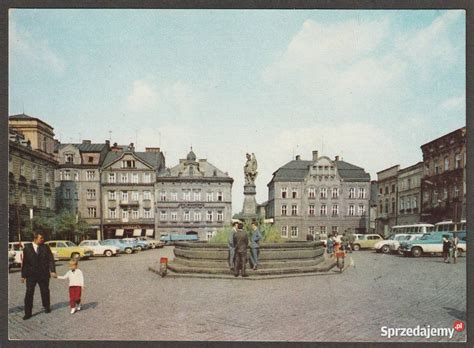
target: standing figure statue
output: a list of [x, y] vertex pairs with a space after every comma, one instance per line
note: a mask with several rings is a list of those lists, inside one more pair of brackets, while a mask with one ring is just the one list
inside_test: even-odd
[[245, 184], [248, 185], [254, 185], [258, 172], [257, 171], [257, 161], [254, 153], [253, 152], [251, 156], [248, 152], [246, 155], [247, 159], [247, 161], [244, 167], [245, 180]]

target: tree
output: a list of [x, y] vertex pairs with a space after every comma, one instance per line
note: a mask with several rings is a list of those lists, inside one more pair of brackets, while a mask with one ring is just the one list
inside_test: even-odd
[[62, 239], [72, 240], [83, 239], [83, 238], [89, 227], [87, 223], [84, 219], [77, 215], [66, 210], [63, 210], [56, 216], [54, 226], [55, 231], [56, 235]]

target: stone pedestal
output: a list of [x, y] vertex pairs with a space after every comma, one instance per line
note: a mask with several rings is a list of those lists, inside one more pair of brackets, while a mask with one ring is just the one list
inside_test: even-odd
[[242, 218], [245, 220], [249, 220], [256, 219], [257, 217], [257, 205], [255, 197], [256, 193], [256, 186], [251, 184], [248, 184], [244, 185], [244, 199], [243, 208], [242, 213], [243, 211]]

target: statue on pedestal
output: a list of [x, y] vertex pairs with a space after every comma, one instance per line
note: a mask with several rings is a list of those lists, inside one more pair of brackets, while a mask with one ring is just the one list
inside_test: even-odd
[[257, 161], [254, 153], [253, 152], [251, 156], [248, 152], [246, 155], [247, 159], [247, 163], [246, 161], [244, 168], [245, 180], [245, 185], [255, 185], [255, 180], [257, 176], [258, 172], [257, 171]]

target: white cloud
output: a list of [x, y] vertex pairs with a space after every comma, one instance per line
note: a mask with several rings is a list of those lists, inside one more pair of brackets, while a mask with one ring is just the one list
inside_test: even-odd
[[10, 58], [12, 64], [17, 64], [21, 66], [34, 65], [36, 69], [41, 69], [45, 67], [56, 73], [62, 73], [65, 71], [66, 65], [65, 61], [59, 56], [55, 52], [50, 46], [47, 40], [43, 40], [33, 36], [28, 32], [17, 27], [12, 20], [9, 30], [9, 36]]

